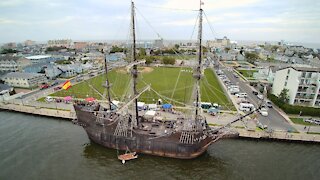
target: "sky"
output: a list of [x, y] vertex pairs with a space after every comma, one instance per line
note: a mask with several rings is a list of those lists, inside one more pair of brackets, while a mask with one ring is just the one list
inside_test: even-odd
[[[0, 0], [0, 43], [13, 42], [22, 42], [28, 39], [44, 42], [50, 39], [70, 39], [78, 41], [83, 40], [128, 40], [130, 36], [130, 0]], [[202, 7], [204, 11], [203, 24], [203, 33], [204, 39], [213, 39], [225, 36], [233, 40], [276, 41], [284, 40], [290, 42], [320, 43], [320, 0], [314, 0], [202, 0], [204, 4]], [[198, 16], [199, 0], [135, 0], [136, 9], [137, 35], [138, 40], [155, 39], [160, 37], [166, 40], [191, 40], [197, 38], [197, 28], [195, 24]]]

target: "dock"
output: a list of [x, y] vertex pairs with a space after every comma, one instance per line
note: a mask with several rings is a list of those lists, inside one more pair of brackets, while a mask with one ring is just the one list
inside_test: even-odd
[[18, 112], [24, 113], [37, 115], [50, 117], [68, 119], [68, 120], [72, 120], [76, 119], [76, 115], [74, 111], [73, 110], [69, 110], [59, 109], [50, 108], [35, 106], [27, 105], [4, 103], [0, 103], [0, 109]]
[[314, 134], [309, 134], [301, 132], [299, 133], [291, 133], [283, 131], [276, 131], [270, 132], [262, 131], [249, 131], [245, 129], [237, 129], [235, 130], [239, 133], [239, 137], [242, 138], [260, 139], [269, 140], [286, 141], [305, 142], [310, 142], [320, 143], [320, 135]]

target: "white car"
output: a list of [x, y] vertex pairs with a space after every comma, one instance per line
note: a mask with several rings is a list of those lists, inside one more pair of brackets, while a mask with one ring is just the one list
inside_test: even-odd
[[268, 116], [268, 110], [265, 108], [261, 108], [259, 111], [262, 116]]
[[236, 97], [241, 98], [247, 98], [247, 93], [239, 93], [235, 94]]
[[258, 99], [263, 100], [264, 96], [261, 94], [259, 94], [257, 95]]

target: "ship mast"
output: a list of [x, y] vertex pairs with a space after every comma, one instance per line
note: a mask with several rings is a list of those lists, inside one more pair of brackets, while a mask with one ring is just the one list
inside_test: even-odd
[[200, 104], [201, 100], [200, 93], [200, 85], [201, 75], [202, 57], [202, 15], [203, 11], [201, 7], [202, 3], [202, 1], [200, 0], [199, 18], [198, 38], [199, 52], [198, 57], [198, 65], [196, 69], [195, 75], [194, 76], [196, 80], [196, 115], [196, 119], [197, 119], [199, 114], [200, 108], [201, 107]]
[[[106, 57], [104, 55], [105, 61], [105, 69], [106, 79], [106, 83], [105, 85], [107, 89], [108, 103], [110, 112], [112, 109], [111, 101], [110, 88], [110, 84], [108, 78], [108, 70]], [[105, 54], [103, 49], [102, 52], [104, 54]]]
[[[132, 34], [132, 38], [133, 42], [132, 49], [132, 60], [133, 62], [137, 62], [136, 55], [136, 45], [135, 28], [135, 19], [134, 17], [135, 13], [134, 8], [134, 3], [132, 0], [131, 5], [131, 16]], [[133, 88], [134, 96], [138, 95], [137, 88], [137, 79], [138, 75], [137, 66], [135, 63], [131, 72], [133, 79]], [[136, 97], [134, 105], [135, 110], [135, 114], [137, 126], [138, 126], [139, 122], [138, 121], [138, 109], [137, 102], [138, 104], [138, 100]]]

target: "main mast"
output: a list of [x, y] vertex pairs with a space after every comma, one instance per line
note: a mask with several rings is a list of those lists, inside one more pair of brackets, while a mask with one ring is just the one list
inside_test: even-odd
[[[106, 58], [104, 55], [105, 60], [105, 69], [106, 79], [106, 83], [105, 85], [107, 89], [108, 103], [110, 112], [112, 109], [111, 101], [110, 88], [110, 84], [108, 78], [108, 73], [107, 62]], [[103, 56], [104, 54], [105, 55], [104, 50], [102, 50]]]
[[[138, 61], [136, 59], [136, 45], [135, 28], [135, 20], [134, 16], [135, 14], [134, 7], [134, 3], [132, 0], [131, 5], [131, 17], [132, 23], [131, 21], [132, 27], [132, 36], [133, 40], [132, 51], [132, 61], [134, 62]], [[132, 73], [131, 71], [133, 78], [133, 88], [134, 96], [138, 95], [137, 88], [137, 79], [138, 75], [137, 66], [135, 63], [133, 66]], [[137, 126], [138, 126], [139, 122], [138, 121], [138, 108], [137, 106], [138, 100], [136, 97], [134, 106], [135, 110], [135, 114]]]
[[200, 93], [200, 85], [201, 75], [202, 57], [202, 15], [203, 11], [201, 7], [202, 3], [201, 0], [200, 1], [199, 17], [199, 21], [198, 38], [199, 51], [198, 58], [198, 65], [196, 71], [195, 77], [196, 81], [196, 119], [197, 119], [199, 114], [200, 108], [201, 107], [200, 104], [201, 100]]

